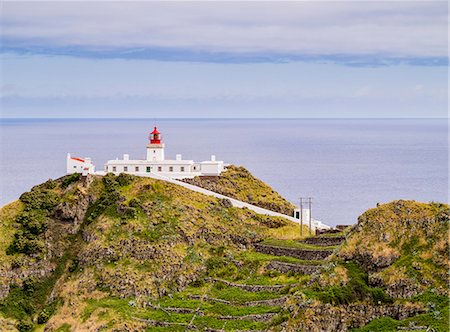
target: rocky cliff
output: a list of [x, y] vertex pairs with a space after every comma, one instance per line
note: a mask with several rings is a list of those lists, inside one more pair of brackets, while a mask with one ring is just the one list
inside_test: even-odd
[[[446, 309], [448, 257], [444, 254], [448, 251], [448, 205], [400, 201], [380, 206], [363, 214], [352, 231], [334, 235], [332, 242], [324, 236], [303, 241], [299, 236], [298, 226], [286, 220], [256, 214], [246, 209], [233, 208], [227, 202], [187, 190], [179, 186], [148, 178], [109, 174], [104, 177], [81, 177], [74, 175], [48, 181], [23, 194], [18, 201], [0, 209], [0, 330], [39, 331], [262, 331], [345, 331], [366, 326], [389, 326], [393, 328], [411, 323], [428, 325], [438, 331], [449, 322]], [[248, 184], [247, 192], [258, 192], [261, 186]], [[271, 200], [270, 194], [258, 200]]]

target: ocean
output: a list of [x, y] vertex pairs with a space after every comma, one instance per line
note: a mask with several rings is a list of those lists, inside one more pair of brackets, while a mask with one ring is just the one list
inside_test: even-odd
[[149, 132], [157, 125], [166, 145], [166, 158], [175, 158], [175, 154], [180, 153], [184, 158], [199, 161], [209, 159], [212, 153], [227, 163], [244, 166], [289, 200], [297, 204], [300, 197], [313, 197], [312, 211], [313, 217], [329, 225], [355, 223], [361, 213], [379, 203], [400, 199], [448, 202], [448, 124], [446, 119], [408, 119], [404, 120], [380, 119], [375, 120], [337, 119], [188, 119], [1, 119], [0, 124], [1, 133], [0, 190], [0, 204], [3, 205], [18, 198], [21, 193], [50, 178], [57, 178], [65, 174], [65, 162], [67, 153], [80, 157], [92, 157], [97, 169], [102, 170], [105, 162], [128, 153], [131, 158], [145, 158], [145, 148]]

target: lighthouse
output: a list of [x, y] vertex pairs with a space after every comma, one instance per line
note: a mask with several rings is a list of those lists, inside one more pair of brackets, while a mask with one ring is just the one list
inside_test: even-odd
[[164, 145], [161, 141], [161, 134], [157, 129], [157, 127], [154, 127], [154, 130], [150, 133], [149, 138], [150, 143], [147, 146], [147, 155], [146, 160], [149, 161], [162, 161], [165, 159], [164, 156]]
[[132, 159], [129, 154], [124, 154], [122, 159], [117, 158], [106, 162], [104, 171], [95, 171], [93, 164], [89, 158], [82, 159], [80, 158], [74, 158], [68, 155], [67, 160], [67, 173], [93, 173], [101, 175], [111, 172], [115, 174], [126, 173], [140, 176], [159, 177], [157, 176], [169, 177], [173, 179], [177, 179], [192, 178], [198, 176], [219, 176], [224, 169], [224, 162], [217, 160], [213, 154], [210, 160], [199, 162], [187, 159], [183, 159], [181, 154], [176, 154], [174, 159], [165, 159], [165, 146], [162, 142], [162, 138], [161, 134], [155, 126], [153, 130], [149, 135], [149, 140], [146, 146], [146, 159]]

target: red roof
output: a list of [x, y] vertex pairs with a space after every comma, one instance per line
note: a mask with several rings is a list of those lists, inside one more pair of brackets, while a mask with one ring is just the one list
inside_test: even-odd
[[84, 164], [85, 160], [79, 158], [73, 157], [71, 159], [82, 162], [83, 162]]
[[152, 130], [151, 134], [160, 134], [158, 131], [156, 126], [155, 125], [153, 132]]

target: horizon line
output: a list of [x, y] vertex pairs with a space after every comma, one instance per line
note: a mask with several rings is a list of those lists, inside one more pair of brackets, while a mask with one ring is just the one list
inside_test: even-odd
[[5, 120], [428, 120], [449, 120], [450, 116], [444, 117], [192, 117], [188, 118], [182, 117], [0, 117], [0, 121]]

